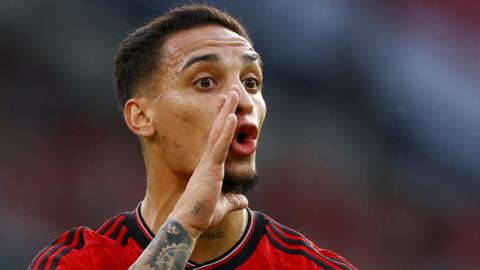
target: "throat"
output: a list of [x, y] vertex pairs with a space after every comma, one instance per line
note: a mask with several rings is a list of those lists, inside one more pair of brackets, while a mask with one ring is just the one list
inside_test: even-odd
[[230, 249], [240, 241], [246, 229], [248, 221], [247, 210], [243, 210], [235, 211], [230, 213], [217, 225], [208, 229], [208, 230], [202, 233], [198, 239], [194, 249], [191, 255], [190, 260], [198, 264], [217, 259], [220, 259]]

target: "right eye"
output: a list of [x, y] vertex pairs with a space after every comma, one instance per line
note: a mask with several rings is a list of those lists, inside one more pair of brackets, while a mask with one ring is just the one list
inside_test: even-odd
[[206, 90], [211, 89], [214, 85], [215, 83], [212, 77], [205, 77], [196, 81], [194, 84], [196, 87], [202, 90]]

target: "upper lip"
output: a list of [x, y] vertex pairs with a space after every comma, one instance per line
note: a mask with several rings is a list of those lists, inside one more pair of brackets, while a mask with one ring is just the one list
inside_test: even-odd
[[246, 139], [250, 139], [254, 140], [258, 137], [259, 133], [259, 131], [258, 127], [254, 123], [246, 121], [241, 121], [243, 120], [239, 119], [238, 120], [237, 126], [235, 132], [235, 136], [239, 135], [237, 134], [242, 134], [244, 135]]

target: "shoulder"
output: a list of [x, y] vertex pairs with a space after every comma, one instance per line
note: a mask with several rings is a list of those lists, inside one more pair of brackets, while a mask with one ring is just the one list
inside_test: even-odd
[[300, 265], [303, 261], [314, 264], [324, 269], [358, 269], [344, 258], [336, 253], [319, 247], [303, 235], [297, 231], [279, 223], [267, 215], [257, 211], [255, 211], [256, 215], [260, 216], [264, 219], [265, 229], [265, 238], [264, 245], [270, 246], [275, 249], [277, 254], [281, 254], [289, 258], [289, 260], [293, 259], [297, 260]]
[[65, 257], [67, 254], [73, 250], [80, 250], [84, 247], [86, 235], [93, 234], [94, 236], [94, 232], [89, 229], [85, 227], [77, 227], [65, 232], [58, 237], [54, 240], [46, 247], [40, 252], [37, 255], [30, 264], [29, 269], [56, 269], [59, 263], [61, 258]]
[[[87, 269], [100, 269], [100, 264], [109, 261], [124, 252], [122, 241], [122, 225], [125, 215], [122, 214], [110, 219], [96, 231], [86, 227], [77, 227], [69, 230], [63, 233], [38, 253], [31, 263], [28, 269], [31, 270]], [[122, 264], [122, 260], [114, 262], [116, 264]]]

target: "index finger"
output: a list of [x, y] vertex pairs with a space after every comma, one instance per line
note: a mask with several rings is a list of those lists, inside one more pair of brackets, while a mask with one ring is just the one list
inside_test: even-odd
[[228, 115], [235, 112], [238, 105], [239, 100], [238, 93], [232, 90], [228, 95], [226, 100], [223, 105], [220, 111], [215, 119], [211, 129], [207, 146], [213, 146], [218, 139], [222, 132], [225, 126], [227, 119]]

